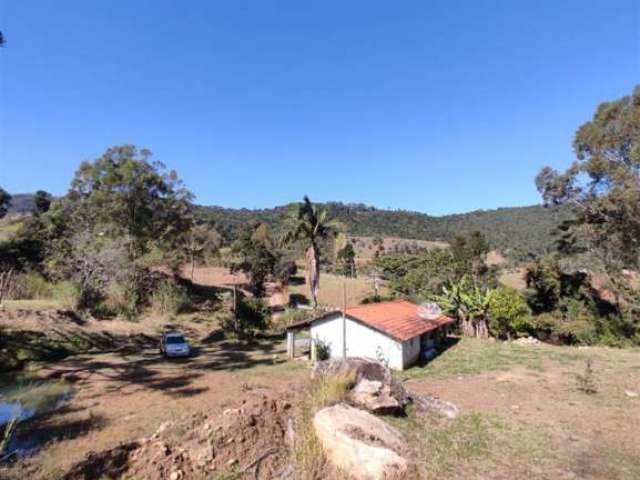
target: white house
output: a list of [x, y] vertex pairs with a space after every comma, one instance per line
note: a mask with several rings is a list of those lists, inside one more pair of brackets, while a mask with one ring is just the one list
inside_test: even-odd
[[455, 320], [443, 315], [428, 319], [419, 312], [420, 306], [405, 300], [375, 303], [347, 308], [345, 312], [333, 311], [311, 320], [288, 326], [288, 352], [291, 357], [295, 346], [295, 332], [309, 327], [311, 335], [311, 351], [315, 353], [317, 344], [327, 348], [329, 357], [366, 357], [382, 361], [392, 368], [400, 370], [406, 368], [419, 359], [421, 351], [432, 349], [440, 336], [444, 334], [446, 329]]

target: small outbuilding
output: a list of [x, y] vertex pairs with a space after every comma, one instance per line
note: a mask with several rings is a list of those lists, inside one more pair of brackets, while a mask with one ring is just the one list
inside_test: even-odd
[[289, 357], [293, 357], [295, 345], [295, 335], [297, 331], [309, 329], [311, 340], [310, 350], [313, 358], [319, 350], [327, 357], [339, 358], [344, 357], [362, 357], [375, 359], [381, 361], [394, 369], [401, 370], [410, 366], [423, 355], [428, 356], [446, 334], [448, 328], [455, 320], [440, 313], [436, 315], [424, 315], [424, 308], [405, 299], [350, 307], [343, 311], [332, 311], [310, 320], [290, 325], [287, 329], [287, 345]]

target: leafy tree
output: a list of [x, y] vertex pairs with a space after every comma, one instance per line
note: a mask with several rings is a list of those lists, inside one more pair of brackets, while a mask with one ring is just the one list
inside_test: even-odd
[[6, 214], [8, 210], [8, 209], [11, 205], [11, 200], [12, 198], [10, 194], [5, 190], [1, 187], [0, 188], [0, 218], [3, 218]]
[[355, 252], [353, 246], [351, 242], [347, 242], [345, 246], [337, 252], [337, 258], [338, 262], [342, 265], [343, 275], [346, 277], [356, 277]]
[[241, 256], [240, 262], [236, 263], [231, 267], [233, 271], [239, 270], [248, 274], [250, 279], [250, 289], [255, 296], [263, 296], [265, 292], [265, 283], [268, 277], [274, 273], [278, 258], [274, 252], [274, 246], [267, 225], [260, 223], [254, 223], [245, 227], [241, 233], [240, 237], [232, 246], [232, 251]]
[[46, 213], [49, 209], [51, 204], [51, 195], [47, 192], [42, 190], [38, 190], [34, 195], [34, 214], [38, 215]]
[[290, 258], [282, 254], [279, 253], [274, 272], [274, 277], [279, 281], [281, 285], [285, 286], [289, 284], [291, 278], [297, 274], [297, 266], [295, 260]]
[[489, 301], [488, 313], [489, 319], [489, 332], [496, 337], [509, 339], [514, 336], [519, 336], [523, 334], [528, 333], [533, 329], [533, 323], [530, 309], [525, 299], [517, 290], [506, 287], [500, 287], [493, 292]]
[[150, 161], [151, 153], [147, 150], [139, 150], [131, 145], [111, 147], [96, 161], [82, 163], [74, 177], [68, 195], [53, 204], [51, 209], [40, 219], [47, 224], [48, 244], [47, 268], [52, 276], [74, 279], [81, 289], [81, 306], [91, 307], [98, 301], [107, 286], [117, 282], [130, 299], [131, 311], [137, 309], [145, 297], [146, 267], [141, 257], [155, 247], [165, 251], [174, 250], [192, 224], [189, 212], [191, 195], [182, 185], [175, 172], [166, 173], [161, 163]]
[[184, 188], [175, 171], [164, 172], [165, 167], [161, 162], [151, 161], [151, 151], [130, 145], [122, 145], [109, 148], [102, 156], [93, 162], [83, 162], [74, 177], [68, 196], [70, 201], [77, 205], [81, 214], [94, 225], [94, 232], [114, 238], [127, 238], [130, 258], [133, 261], [149, 250], [151, 244], [162, 244], [171, 247], [191, 225], [189, 206], [192, 195]]
[[567, 204], [572, 206], [575, 212], [575, 220], [566, 228], [574, 240], [585, 242], [602, 264], [610, 286], [618, 296], [618, 302], [632, 307], [632, 316], [637, 318], [640, 313], [640, 293], [624, 276], [624, 269], [640, 270], [640, 86], [636, 86], [632, 94], [615, 101], [602, 103], [597, 109], [592, 119], [578, 129], [573, 143], [576, 159], [565, 172], [560, 173], [549, 167], [543, 168], [536, 178], [536, 185], [546, 204]]
[[221, 245], [221, 237], [214, 228], [204, 224], [193, 224], [188, 232], [184, 236], [183, 246], [191, 267], [191, 280], [193, 283], [195, 266], [196, 262], [201, 262], [208, 256], [212, 255], [217, 252]]
[[307, 280], [312, 298], [314, 307], [317, 308], [317, 296], [319, 287], [320, 269], [320, 245], [322, 241], [335, 234], [343, 227], [337, 221], [329, 220], [327, 210], [319, 210], [306, 195], [302, 203], [294, 205], [289, 212], [285, 220], [285, 230], [281, 242], [284, 247], [295, 242], [301, 242], [305, 247], [305, 257]]
[[526, 267], [525, 280], [527, 286], [528, 292], [529, 303], [532, 309], [537, 313], [553, 311], [557, 307], [562, 295], [562, 272], [559, 261], [557, 256], [550, 255], [539, 258], [532, 262]]

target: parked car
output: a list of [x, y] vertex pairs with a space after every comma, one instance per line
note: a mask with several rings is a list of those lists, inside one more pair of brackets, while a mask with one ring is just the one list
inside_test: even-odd
[[166, 357], [188, 357], [191, 353], [191, 348], [189, 344], [182, 333], [176, 332], [169, 332], [162, 335], [160, 343], [160, 353]]

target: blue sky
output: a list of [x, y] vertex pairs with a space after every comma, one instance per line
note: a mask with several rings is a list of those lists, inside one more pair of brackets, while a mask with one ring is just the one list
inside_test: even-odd
[[362, 202], [383, 208], [399, 208], [441, 214], [539, 202], [532, 179], [543, 164], [564, 167], [572, 160], [571, 141], [576, 128], [588, 119], [599, 102], [628, 94], [640, 79], [640, 3], [635, 0], [423, 1], [225, 1], [18, 1], [0, 0], [0, 27], [8, 43], [0, 52], [0, 185], [13, 193], [44, 189], [60, 195], [65, 192], [79, 161], [96, 158], [110, 145], [130, 142], [153, 151], [157, 159], [176, 169], [200, 203], [239, 207], [267, 207], [300, 199], [305, 194], [318, 201]]

